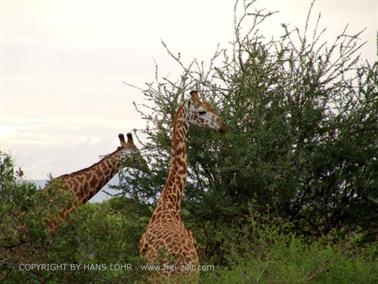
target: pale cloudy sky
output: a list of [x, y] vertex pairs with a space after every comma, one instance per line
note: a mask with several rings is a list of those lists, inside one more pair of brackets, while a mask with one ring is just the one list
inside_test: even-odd
[[[117, 133], [145, 127], [132, 105], [133, 101], [142, 102], [141, 92], [124, 85], [122, 80], [141, 86], [153, 80], [155, 59], [162, 75], [169, 75], [173, 79], [180, 75], [178, 68], [166, 53], [160, 42], [164, 40], [173, 51], [180, 52], [187, 61], [196, 58], [207, 60], [213, 53], [218, 44], [226, 48], [232, 37], [234, 0], [194, 0], [188, 1], [166, 0], [136, 1], [118, 0], [0, 0], [1, 35], [0, 58], [0, 149], [11, 153], [28, 178], [45, 180], [49, 172], [56, 176], [86, 167], [97, 161], [99, 155], [114, 151], [118, 143]], [[322, 13], [321, 27], [327, 26], [326, 38], [333, 39], [349, 22], [352, 33], [367, 27], [362, 38], [369, 41], [362, 51], [362, 56], [372, 62], [376, 59], [376, 35], [378, 28], [378, 0], [319, 0], [315, 3], [314, 14]], [[258, 7], [281, 11], [269, 21], [264, 31], [265, 35], [279, 34], [282, 21], [302, 27], [311, 1], [303, 0], [259, 0]]]

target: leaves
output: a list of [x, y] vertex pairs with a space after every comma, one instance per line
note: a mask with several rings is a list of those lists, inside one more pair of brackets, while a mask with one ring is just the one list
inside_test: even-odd
[[[143, 93], [151, 105], [142, 112], [148, 127], [140, 132], [146, 142], [145, 153], [153, 170], [150, 176], [128, 171], [120, 188], [124, 195], [150, 205], [157, 199], [166, 179], [169, 163], [172, 116], [185, 95], [195, 86], [204, 94], [205, 99], [214, 104], [230, 128], [229, 134], [222, 136], [207, 129], [190, 129], [188, 136], [189, 177], [183, 207], [191, 213], [185, 214], [184, 219], [197, 235], [207, 235], [201, 246], [209, 249], [209, 242], [215, 247], [209, 227], [216, 229], [235, 223], [242, 224], [251, 203], [255, 211], [272, 212], [296, 225], [293, 230], [307, 236], [318, 237], [335, 229], [344, 234], [354, 230], [362, 231], [368, 236], [376, 236], [378, 229], [376, 203], [378, 191], [377, 177], [378, 89], [378, 63], [370, 64], [361, 60], [358, 53], [362, 44], [359, 39], [360, 32], [349, 35], [347, 26], [331, 44], [321, 41], [326, 29], [321, 29], [320, 14], [312, 26], [311, 6], [303, 29], [283, 24], [283, 35], [277, 39], [267, 39], [259, 29], [261, 23], [268, 21], [272, 13], [268, 11], [252, 11], [254, 2], [238, 1], [235, 7], [235, 38], [230, 49], [218, 49], [207, 64], [199, 63], [195, 59], [187, 67], [182, 61], [182, 55], [177, 56], [163, 43], [167, 51], [182, 68], [182, 74], [177, 76], [177, 80], [162, 78], [156, 73], [155, 82], [147, 83]], [[205, 226], [199, 225], [205, 220], [209, 223]], [[140, 112], [144, 106], [136, 106]]]

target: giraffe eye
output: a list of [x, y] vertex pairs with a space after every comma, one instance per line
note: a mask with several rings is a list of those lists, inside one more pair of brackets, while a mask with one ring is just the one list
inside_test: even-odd
[[200, 115], [202, 115], [206, 114], [206, 111], [198, 111], [199, 116]]

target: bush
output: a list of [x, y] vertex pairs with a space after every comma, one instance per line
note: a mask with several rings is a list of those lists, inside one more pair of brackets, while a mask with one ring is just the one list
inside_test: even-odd
[[[0, 283], [18, 283], [22, 281], [33, 283], [60, 283], [64, 282], [75, 283], [89, 282], [94, 280], [102, 282], [111, 281], [131, 283], [139, 281], [143, 283], [144, 275], [140, 273], [140, 266], [144, 261], [139, 257], [138, 240], [149, 220], [144, 215], [149, 214], [149, 210], [143, 205], [122, 197], [109, 200], [100, 204], [87, 204], [81, 207], [64, 222], [56, 232], [49, 233], [46, 226], [67, 204], [72, 196], [65, 196], [64, 191], [54, 190], [62, 186], [53, 182], [49, 185], [49, 192], [38, 191], [33, 184], [23, 181], [18, 175], [14, 169], [13, 161], [9, 155], [1, 153], [0, 168], [0, 214], [2, 220], [0, 234]], [[24, 269], [23, 264], [45, 264], [50, 266], [46, 268]], [[75, 269], [71, 270], [71, 265], [76, 265]]]
[[143, 137], [144, 147], [152, 172], [151, 176], [127, 171], [121, 189], [124, 195], [148, 205], [157, 198], [166, 180], [169, 165], [172, 121], [176, 109], [190, 89], [198, 89], [215, 105], [230, 128], [230, 132], [223, 136], [204, 129], [190, 129], [188, 136], [189, 175], [183, 211], [185, 221], [201, 239], [202, 261], [216, 253], [219, 263], [225, 262], [219, 249], [224, 239], [215, 240], [214, 236], [225, 227], [231, 229], [242, 226], [250, 208], [255, 212], [269, 212], [291, 223], [294, 232], [310, 238], [316, 238], [338, 231], [337, 238], [343, 238], [356, 231], [363, 233], [365, 240], [377, 240], [378, 224], [377, 212], [378, 188], [378, 145], [377, 141], [378, 125], [378, 61], [371, 64], [360, 59], [358, 52], [362, 44], [358, 38], [359, 34], [348, 34], [347, 28], [330, 44], [321, 41], [324, 30], [320, 30], [320, 16], [311, 29], [311, 8], [303, 30], [282, 25], [282, 37], [275, 39], [267, 40], [259, 29], [259, 25], [270, 18], [274, 13], [253, 10], [253, 1], [241, 2], [236, 6], [235, 37], [230, 50], [218, 50], [207, 66], [195, 60], [188, 65], [184, 64], [180, 56], [173, 53], [167, 48], [168, 52], [182, 68], [182, 73], [176, 81], [156, 75], [156, 82], [148, 83], [143, 92], [147, 104], [135, 106], [148, 126], [138, 134]]
[[[279, 233], [281, 229], [271, 225], [256, 225], [253, 220], [248, 231], [254, 234], [229, 244], [238, 252], [232, 255], [231, 266], [219, 266], [214, 270], [202, 274], [201, 283], [375, 283], [378, 279], [378, 270], [377, 259], [378, 251], [376, 245], [369, 245], [363, 248], [357, 248], [360, 236], [354, 236], [347, 241], [343, 241], [335, 244], [329, 239], [324, 237], [309, 243], [306, 239], [293, 234]], [[244, 253], [239, 252], [244, 249]]]

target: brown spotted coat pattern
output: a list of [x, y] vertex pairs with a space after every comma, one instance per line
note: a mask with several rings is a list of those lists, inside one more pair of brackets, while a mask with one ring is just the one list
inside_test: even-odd
[[[185, 228], [180, 216], [181, 204], [186, 184], [187, 172], [187, 162], [186, 139], [188, 128], [193, 124], [205, 127], [213, 128], [220, 131], [225, 131], [226, 127], [224, 123], [220, 118], [210, 107], [207, 103], [201, 101], [196, 91], [191, 91], [191, 99], [179, 107], [174, 118], [171, 151], [171, 164], [167, 180], [155, 209], [151, 217], [146, 230], [140, 240], [139, 246], [140, 252], [147, 259], [149, 264], [160, 264], [158, 271], [152, 272], [151, 276], [149, 280], [154, 283], [163, 283], [169, 278], [187, 275], [188, 282], [197, 282], [199, 262], [196, 241], [191, 231]], [[181, 280], [176, 283], [182, 283]]]
[[[130, 167], [145, 170], [149, 169], [141, 156], [133, 141], [131, 133], [127, 134], [128, 141], [126, 142], [123, 134], [119, 134], [120, 145], [117, 150], [103, 158], [98, 162], [87, 168], [68, 174], [63, 175], [53, 180], [53, 183], [58, 184], [58, 188], [54, 187], [54, 190], [63, 191], [71, 191], [73, 197], [65, 208], [61, 209], [59, 215], [48, 222], [49, 231], [55, 231], [66, 218], [80, 206], [84, 204], [92, 197], [123, 167]], [[47, 197], [52, 196], [49, 192], [49, 185], [43, 190]]]

